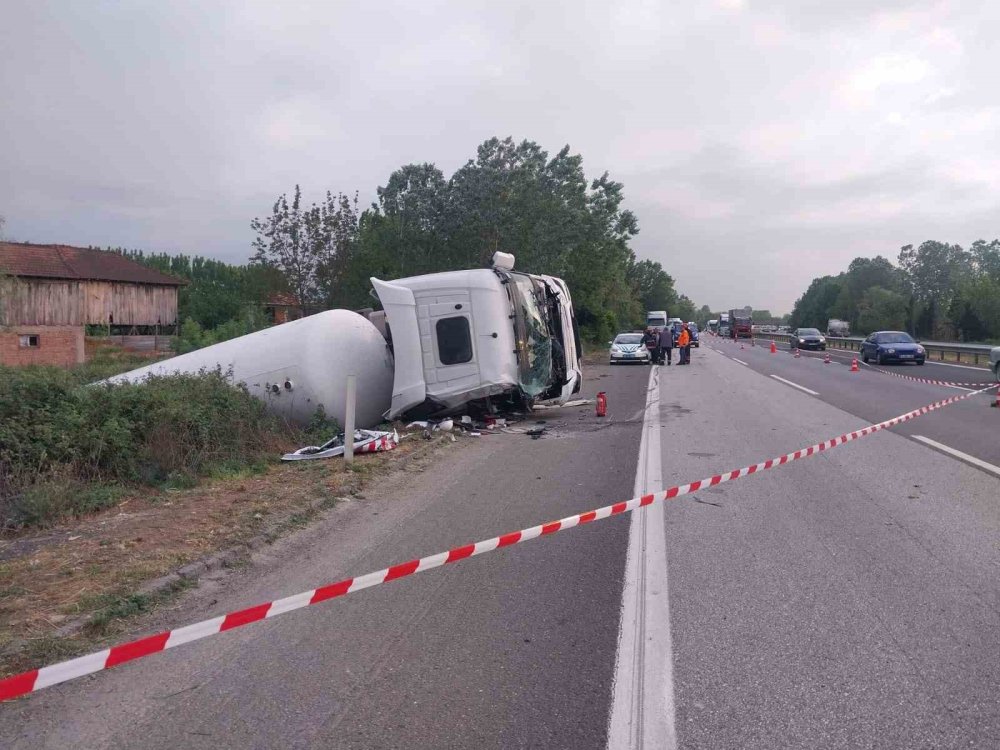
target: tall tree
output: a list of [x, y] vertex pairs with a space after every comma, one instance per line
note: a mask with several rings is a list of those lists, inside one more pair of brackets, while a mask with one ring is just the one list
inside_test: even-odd
[[643, 310], [665, 310], [669, 312], [675, 308], [677, 300], [672, 277], [664, 271], [659, 261], [643, 260], [632, 263], [627, 272], [627, 279], [638, 298]]
[[263, 219], [255, 218], [251, 221], [251, 228], [256, 234], [253, 244], [254, 252], [251, 261], [279, 269], [288, 280], [291, 290], [301, 304], [314, 304], [319, 301], [321, 293], [316, 273], [320, 260], [309, 243], [304, 230], [300, 186], [296, 184], [291, 203], [283, 193], [274, 203], [271, 215]]

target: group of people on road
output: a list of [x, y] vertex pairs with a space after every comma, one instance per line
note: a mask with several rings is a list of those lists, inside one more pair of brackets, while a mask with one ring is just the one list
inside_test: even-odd
[[678, 366], [690, 364], [691, 335], [687, 324], [672, 327], [668, 326], [660, 329], [646, 328], [642, 341], [650, 353], [651, 360], [659, 365], [672, 365], [672, 352], [675, 347], [679, 350]]

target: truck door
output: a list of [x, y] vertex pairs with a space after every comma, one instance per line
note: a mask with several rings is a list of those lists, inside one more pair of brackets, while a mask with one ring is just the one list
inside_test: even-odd
[[428, 396], [444, 399], [453, 393], [464, 392], [479, 386], [480, 376], [475, 343], [475, 327], [470, 295], [469, 291], [449, 290], [445, 294], [420, 292], [417, 301], [417, 317], [420, 331], [424, 378]]

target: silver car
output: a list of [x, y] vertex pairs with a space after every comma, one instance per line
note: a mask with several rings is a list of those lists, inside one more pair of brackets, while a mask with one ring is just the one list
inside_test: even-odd
[[611, 365], [626, 362], [635, 362], [645, 364], [649, 364], [651, 360], [649, 352], [643, 343], [643, 333], [621, 333], [610, 343], [609, 360]]
[[1000, 381], [1000, 347], [994, 347], [990, 353], [990, 365], [997, 380]]

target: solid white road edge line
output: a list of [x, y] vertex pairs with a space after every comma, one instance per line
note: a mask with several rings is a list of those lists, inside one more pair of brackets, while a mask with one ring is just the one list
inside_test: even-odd
[[[664, 512], [665, 504], [657, 503], [631, 515], [611, 708], [608, 727], [607, 750], [630, 750], [640, 748], [675, 750], [677, 746], [673, 684], [673, 664], [669, 604]], [[650, 372], [634, 490], [636, 496], [662, 490], [661, 458], [660, 381], [658, 367]]]
[[800, 385], [776, 375], [771, 374], [770, 377], [794, 388], [814, 396], [818, 396], [821, 395], [817, 392]]
[[934, 440], [921, 435], [911, 435], [912, 438], [945, 453], [949, 454], [997, 476], [1000, 477], [1000, 467], [989, 463], [970, 455], [940, 443]]
[[982, 372], [984, 371], [989, 372], [989, 368], [978, 366], [972, 366], [955, 363], [943, 362], [941, 361], [928, 359], [925, 363], [936, 365], [952, 367], [964, 369], [976, 370]]
[[749, 366], [747, 362], [741, 360], [734, 357], [731, 357], [732, 360], [740, 364], [745, 366]]

